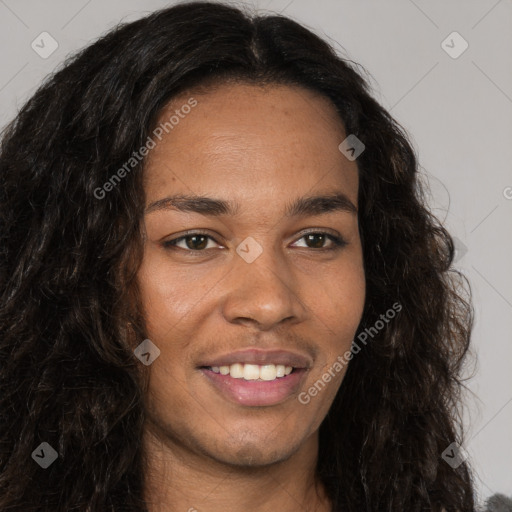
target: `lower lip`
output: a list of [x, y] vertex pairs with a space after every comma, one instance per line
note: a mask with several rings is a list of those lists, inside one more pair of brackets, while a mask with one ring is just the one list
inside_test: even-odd
[[223, 396], [234, 403], [246, 406], [267, 406], [279, 404], [297, 392], [306, 373], [306, 369], [298, 369], [284, 377], [277, 378], [271, 381], [250, 380], [246, 380], [242, 378], [233, 378], [228, 375], [223, 375], [202, 367], [200, 371], [204, 374], [217, 390], [221, 392]]

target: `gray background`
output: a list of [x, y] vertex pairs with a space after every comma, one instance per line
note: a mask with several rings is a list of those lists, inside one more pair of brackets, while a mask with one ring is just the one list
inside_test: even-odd
[[[358, 0], [255, 0], [243, 3], [263, 12], [280, 12], [293, 18], [330, 40], [338, 50], [364, 66], [371, 75], [376, 97], [410, 133], [424, 173], [428, 177], [433, 195], [431, 204], [435, 212], [456, 238], [458, 247], [456, 266], [470, 279], [476, 314], [473, 349], [478, 364], [467, 371], [477, 373], [469, 382], [466, 450], [477, 476], [477, 487], [481, 500], [496, 492], [512, 495], [512, 272], [510, 266], [512, 249], [512, 0], [451, 1], [441, 0]], [[0, 127], [5, 125], [48, 73], [60, 65], [66, 56], [91, 42], [120, 21], [131, 21], [174, 2], [151, 0], [46, 0], [0, 0], [0, 37], [1, 55], [0, 78]], [[31, 44], [45, 30], [59, 43], [56, 51], [45, 60], [32, 49]], [[449, 35], [456, 30], [470, 46], [455, 59], [445, 51], [458, 52], [462, 47], [462, 40]]]

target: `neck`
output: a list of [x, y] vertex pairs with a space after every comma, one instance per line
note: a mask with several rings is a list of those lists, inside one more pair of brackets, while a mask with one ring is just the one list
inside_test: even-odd
[[227, 465], [207, 455], [190, 450], [178, 441], [160, 435], [156, 428], [148, 425], [144, 433], [144, 445], [146, 465], [144, 492], [148, 512], [169, 512], [173, 511], [204, 512], [225, 512], [225, 510], [250, 510], [254, 512], [268, 512], [268, 510], [278, 510], [282, 512], [294, 512], [301, 510], [312, 512], [331, 512], [331, 506], [323, 485], [314, 477], [318, 453], [318, 431], [313, 435], [292, 455], [286, 460], [263, 466], [239, 466]]

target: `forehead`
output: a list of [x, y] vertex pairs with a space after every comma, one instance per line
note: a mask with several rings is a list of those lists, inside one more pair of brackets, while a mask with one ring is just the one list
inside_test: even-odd
[[[162, 111], [159, 118], [159, 127], [168, 122], [168, 130], [149, 155], [145, 173], [145, 188], [148, 201], [157, 199], [166, 192], [221, 194], [227, 190], [241, 199], [258, 197], [268, 200], [284, 193], [295, 195], [316, 188], [324, 190], [331, 188], [344, 189], [353, 202], [357, 205], [357, 165], [344, 157], [337, 148], [346, 136], [342, 121], [329, 99], [302, 87], [282, 85], [225, 84], [208, 91], [191, 91], [176, 97]], [[183, 107], [191, 103], [191, 99], [198, 103], [191, 109]], [[169, 122], [172, 116], [174, 121], [171, 129]]]

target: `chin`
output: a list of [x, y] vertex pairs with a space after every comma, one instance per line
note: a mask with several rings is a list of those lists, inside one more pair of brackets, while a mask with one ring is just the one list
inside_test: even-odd
[[282, 462], [291, 457], [296, 450], [290, 446], [279, 446], [276, 450], [273, 446], [268, 446], [268, 442], [263, 441], [259, 444], [247, 443], [237, 449], [234, 446], [226, 452], [224, 449], [222, 454], [216, 454], [215, 459], [219, 462], [239, 468], [253, 468], [262, 467]]

